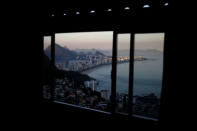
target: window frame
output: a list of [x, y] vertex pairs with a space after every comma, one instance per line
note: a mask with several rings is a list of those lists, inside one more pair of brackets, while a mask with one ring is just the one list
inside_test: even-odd
[[[166, 34], [168, 32], [164, 31], [160, 31], [158, 32], [138, 32], [133, 33], [133, 62], [132, 60], [133, 65], [132, 70], [133, 70], [132, 72], [134, 77], [134, 61], [135, 45], [135, 35], [138, 34], [152, 34], [163, 33], [164, 35], [164, 39], [163, 44], [164, 42], [163, 49], [163, 59], [162, 63], [163, 61], [162, 76], [162, 81], [161, 86], [162, 84], [160, 95], [161, 95], [160, 98], [160, 106], [158, 119], [154, 118], [151, 118], [143, 116], [133, 114], [133, 110], [131, 116], [133, 117], [137, 117], [137, 118], [149, 120], [153, 121], [157, 121], [160, 122], [161, 120], [161, 108], [162, 102], [164, 98], [163, 99], [164, 95], [163, 92], [165, 84], [164, 85], [164, 80], [166, 80], [166, 77], [163, 77], [166, 75], [163, 75], [167, 73], [163, 72], [166, 70], [164, 70], [166, 59]], [[133, 92], [133, 85], [134, 87], [133, 83], [132, 84], [132, 94]], [[133, 82], [134, 78], [133, 77], [132, 82]], [[131, 111], [133, 109], [132, 107]]]
[[[52, 51], [52, 33], [46, 33], [48, 34], [43, 34], [42, 39], [42, 64], [41, 64], [43, 68], [43, 63], [44, 65], [43, 61], [44, 47], [44, 38], [47, 37], [51, 37], [51, 41], [50, 46]], [[42, 85], [41, 89], [42, 93], [41, 96], [42, 94], [42, 101], [45, 102], [51, 102], [51, 98], [49, 99], [44, 99], [43, 96], [43, 85]], [[52, 60], [53, 55], [51, 51], [50, 56], [51, 62]], [[42, 76], [44, 76], [44, 72], [42, 70]], [[51, 91], [50, 95], [51, 93], [51, 97], [53, 97], [52, 91]], [[51, 86], [50, 84], [52, 90], [52, 87], [53, 88], [52, 84]], [[42, 82], [43, 83], [43, 79]], [[53, 65], [53, 62], [52, 63]]]
[[[107, 112], [95, 109], [80, 106], [72, 104], [56, 101], [54, 99], [55, 79], [54, 74], [53, 77], [53, 83], [51, 93], [51, 98], [49, 101], [54, 104], [60, 104], [73, 108], [95, 112], [105, 114], [105, 115], [118, 116], [128, 119], [136, 119], [161, 122], [161, 110], [163, 109], [162, 105], [164, 97], [163, 91], [165, 87], [165, 85], [164, 81], [166, 81], [166, 67], [165, 69], [167, 46], [167, 36], [168, 32], [164, 31], [139, 31], [141, 32], [135, 31], [122, 31], [118, 29], [112, 29], [110, 30], [95, 30], [75, 31], [53, 32], [49, 34], [43, 35], [42, 34], [43, 39], [43, 43], [44, 45], [44, 37], [47, 36], [51, 36], [51, 58], [52, 66], [55, 67], [55, 34], [66, 33], [75, 33], [94, 32], [100, 32], [111, 31], [113, 32], [112, 41], [112, 59], [111, 86], [111, 107], [110, 112]], [[162, 80], [162, 87], [161, 91], [160, 104], [159, 115], [158, 120], [155, 120], [151, 118], [149, 119], [145, 117], [141, 116], [143, 117], [133, 115], [133, 102], [132, 104], [133, 98], [133, 83], [134, 77], [133, 79], [134, 71], [134, 58], [135, 34], [149, 34], [151, 33], [164, 33], [163, 60]], [[116, 91], [117, 85], [116, 87], [117, 71], [117, 51], [118, 45], [117, 47], [118, 41], [118, 34], [130, 34], [130, 53], [129, 72], [129, 84], [128, 88], [129, 102], [128, 114], [122, 114], [118, 112], [114, 111], [116, 110]]]

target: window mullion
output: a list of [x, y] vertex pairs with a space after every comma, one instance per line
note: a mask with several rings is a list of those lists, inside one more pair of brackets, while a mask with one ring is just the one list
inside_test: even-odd
[[113, 47], [112, 62], [112, 71], [111, 78], [112, 76], [111, 87], [111, 112], [114, 113], [115, 113], [116, 103], [116, 77], [117, 71], [116, 73], [117, 63], [117, 31], [114, 31], [113, 34]]
[[128, 109], [129, 116], [132, 116], [133, 99], [133, 82], [134, 68], [134, 33], [131, 33], [130, 42], [130, 58], [129, 73], [129, 109], [128, 107], [129, 111]]
[[53, 102], [54, 101], [55, 91], [55, 34], [53, 33], [51, 37], [51, 58], [52, 72], [52, 79], [51, 94], [51, 101]]

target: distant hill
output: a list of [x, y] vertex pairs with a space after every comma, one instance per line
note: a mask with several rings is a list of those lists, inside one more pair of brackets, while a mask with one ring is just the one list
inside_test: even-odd
[[98, 50], [101, 52], [105, 55], [108, 56], [112, 56], [112, 50]]
[[[55, 61], [58, 62], [67, 62], [68, 60], [72, 60], [76, 58], [77, 56], [92, 55], [96, 55], [109, 56], [111, 55], [106, 55], [107, 53], [110, 54], [110, 52], [102, 50], [92, 49], [81, 49], [71, 50], [65, 46], [64, 47], [57, 44], [55, 44]], [[50, 46], [46, 48], [45, 53], [49, 58], [51, 48]]]
[[155, 52], [161, 53], [162, 51], [155, 49], [148, 49], [144, 50], [136, 49], [136, 51], [146, 52], [144, 51], [148, 52], [152, 52], [157, 53]]
[[149, 49], [145, 51], [147, 51], [157, 53], [161, 53], [162, 51], [155, 49]]
[[83, 55], [101, 55], [105, 56], [107, 54], [104, 54], [102, 50], [92, 49], [75, 49], [77, 50], [73, 50], [76, 51], [78, 54]]
[[[78, 54], [74, 51], [72, 51], [65, 47], [63, 47], [57, 44], [55, 44], [55, 61], [58, 62], [63, 61], [67, 61], [67, 60], [76, 58], [76, 57]], [[46, 55], [50, 52], [51, 48], [50, 45], [45, 51]]]
[[49, 84], [51, 82], [52, 78], [52, 65], [50, 60], [48, 56], [44, 53], [43, 56], [43, 84]]
[[[95, 79], [93, 78], [92, 78], [85, 74], [82, 74], [78, 72], [72, 71], [68, 71], [60, 70], [56, 67], [53, 67], [50, 60], [49, 59], [48, 57], [44, 52], [43, 57], [43, 82], [44, 86], [46, 84], [52, 84], [51, 82], [54, 76], [53, 76], [55, 72], [55, 77], [58, 78], [63, 79], [64, 77], [68, 77], [66, 78], [71, 79], [78, 82], [83, 83], [84, 81], [93, 80]], [[54, 73], [52, 72], [53, 70], [54, 72]]]
[[44, 51], [45, 55], [49, 57], [50, 58], [51, 58], [50, 53], [51, 55], [51, 47], [49, 45]]
[[76, 57], [77, 55], [78, 54], [74, 51], [72, 51], [67, 48], [61, 46], [57, 44], [55, 44], [55, 56], [58, 57], [62, 57], [62, 56], [66, 58], [71, 57]]
[[104, 54], [99, 51], [96, 51], [94, 55], [99, 55], [106, 56]]

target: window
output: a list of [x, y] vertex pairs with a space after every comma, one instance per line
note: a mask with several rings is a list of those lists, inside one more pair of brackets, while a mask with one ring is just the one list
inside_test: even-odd
[[[134, 34], [129, 33], [121, 34], [113, 34], [117, 32], [109, 31], [104, 31], [100, 32], [89, 32], [67, 33], [57, 33], [51, 37], [52, 36], [44, 36], [44, 62], [43, 99], [52, 99], [56, 102], [103, 112], [113, 112], [115, 109], [115, 113], [128, 115], [132, 115], [136, 117], [142, 117], [148, 119], [157, 120], [159, 119], [160, 99], [162, 87], [163, 75], [164, 41], [164, 33], [156, 33]], [[112, 50], [116, 52], [115, 45], [116, 41], [112, 41], [117, 35], [117, 57], [112, 55]], [[116, 70], [112, 72], [112, 63]], [[50, 54], [53, 50], [55, 51], [53, 55]], [[52, 37], [53, 39], [55, 43], [51, 43]], [[54, 64], [50, 57], [54, 58]], [[117, 86], [112, 87], [113, 83]]]
[[51, 70], [51, 63], [50, 65], [51, 61], [51, 36], [44, 36], [43, 53], [43, 98], [46, 99], [50, 99], [51, 97], [51, 75], [52, 77]]
[[134, 71], [133, 96], [133, 113], [134, 115], [146, 117], [151, 118], [158, 119], [159, 115], [160, 102], [160, 98], [162, 86], [163, 66], [164, 37], [164, 33], [151, 33], [149, 34], [135, 34], [134, 51]]
[[112, 41], [113, 31], [108, 31], [106, 32], [93, 32], [71, 33], [65, 33], [55, 34], [55, 57], [56, 75], [55, 98], [56, 101], [62, 102], [88, 108], [105, 111], [109, 111], [110, 103], [111, 85], [112, 51]]
[[130, 54], [130, 34], [118, 34], [117, 51], [117, 71], [116, 88], [116, 111], [120, 113], [128, 113], [128, 98], [129, 80], [129, 72]]

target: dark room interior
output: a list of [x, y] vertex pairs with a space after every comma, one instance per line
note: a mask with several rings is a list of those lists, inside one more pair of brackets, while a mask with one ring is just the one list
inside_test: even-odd
[[[175, 57], [172, 52], [176, 49], [174, 42], [174, 30], [173, 25], [175, 20], [174, 5], [173, 0], [91, 0], [82, 1], [70, 0], [62, 2], [46, 2], [40, 5], [33, 4], [34, 11], [26, 12], [23, 9], [23, 24], [26, 21], [31, 22], [25, 25], [23, 33], [25, 38], [20, 46], [24, 52], [18, 52], [22, 59], [14, 61], [14, 63], [23, 62], [27, 62], [19, 66], [19, 74], [22, 68], [25, 73], [16, 79], [23, 80], [21, 86], [21, 90], [14, 99], [18, 103], [12, 108], [15, 108], [15, 114], [25, 120], [32, 118], [36, 121], [56, 123], [60, 122], [65, 124], [66, 127], [68, 123], [87, 123], [91, 122], [95, 125], [101, 125], [110, 121], [126, 122], [131, 129], [142, 127], [147, 129], [160, 128], [170, 124], [173, 120], [172, 114], [174, 113], [173, 104], [173, 93], [177, 88], [174, 83], [175, 65], [173, 64]], [[16, 16], [15, 20], [20, 18]], [[32, 13], [32, 17], [28, 16]], [[20, 116], [22, 113], [24, 117]]]

